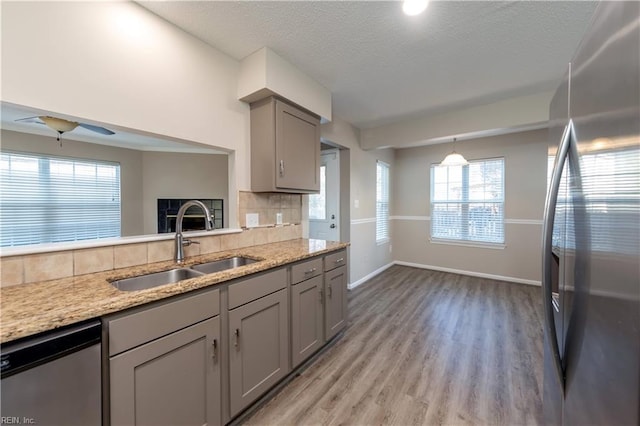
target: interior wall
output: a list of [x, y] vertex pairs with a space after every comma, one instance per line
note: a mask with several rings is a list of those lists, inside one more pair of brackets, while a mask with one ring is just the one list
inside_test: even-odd
[[2, 150], [53, 155], [62, 157], [101, 160], [120, 163], [121, 185], [121, 236], [131, 236], [144, 234], [144, 228], [143, 217], [139, 214], [142, 210], [143, 189], [142, 184], [142, 155], [140, 151], [62, 139], [61, 145], [55, 138], [16, 132], [2, 129], [1, 134], [1, 146]]
[[322, 139], [349, 149], [349, 155], [341, 156], [341, 160], [349, 161], [350, 198], [349, 202], [350, 222], [350, 253], [352, 253], [350, 263], [350, 287], [360, 284], [380, 270], [389, 266], [392, 261], [391, 242], [378, 245], [375, 237], [376, 213], [376, 160], [382, 160], [391, 165], [391, 180], [393, 180], [394, 160], [394, 150], [388, 149], [365, 151], [359, 147], [359, 130], [346, 122], [334, 116], [334, 121], [322, 125], [321, 130]]
[[144, 233], [149, 234], [157, 233], [157, 198], [208, 199], [218, 198], [223, 199], [224, 227], [229, 228], [228, 166], [228, 160], [227, 155], [153, 152], [143, 152], [142, 157], [142, 165]]
[[90, 122], [103, 123], [115, 128], [120, 127], [228, 149], [238, 154], [233, 157], [236, 162], [231, 178], [233, 190], [249, 189], [250, 182], [249, 155], [249, 105], [237, 99], [239, 62], [167, 22], [133, 2], [3, 2], [1, 19], [2, 67], [1, 77], [3, 101], [78, 118]]
[[456, 144], [456, 150], [469, 160], [498, 157], [505, 157], [505, 247], [501, 249], [435, 243], [430, 241], [430, 165], [441, 161], [452, 149], [452, 144], [445, 144], [397, 150], [392, 174], [393, 178], [392, 191], [393, 218], [392, 223], [394, 260], [409, 264], [481, 276], [486, 276], [533, 284], [540, 283], [542, 217], [546, 191], [547, 145], [547, 130], [532, 131], [465, 141]]

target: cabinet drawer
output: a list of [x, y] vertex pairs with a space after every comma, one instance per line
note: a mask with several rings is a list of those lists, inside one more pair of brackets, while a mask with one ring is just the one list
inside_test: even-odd
[[292, 284], [296, 284], [319, 275], [323, 272], [322, 258], [317, 258], [311, 260], [300, 263], [292, 266], [291, 271], [292, 272], [291, 276]]
[[347, 264], [347, 254], [346, 250], [342, 250], [335, 253], [330, 254], [325, 256], [324, 271], [328, 271]]
[[287, 281], [286, 269], [283, 268], [276, 271], [250, 278], [229, 286], [228, 293], [229, 304], [228, 308], [231, 309], [247, 303], [286, 287]]
[[219, 298], [219, 288], [202, 293], [186, 297], [178, 300], [161, 303], [156, 306], [143, 308], [134, 313], [120, 315], [107, 320], [109, 325], [109, 355], [112, 356], [131, 348], [135, 347], [219, 314], [220, 309]]

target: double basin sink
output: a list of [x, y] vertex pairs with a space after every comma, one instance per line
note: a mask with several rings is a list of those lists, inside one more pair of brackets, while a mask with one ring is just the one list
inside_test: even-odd
[[134, 291], [147, 289], [167, 284], [175, 283], [186, 279], [198, 277], [209, 274], [248, 265], [258, 261], [245, 257], [237, 256], [229, 258], [205, 263], [182, 268], [177, 268], [166, 271], [142, 275], [111, 282], [113, 286], [122, 291]]

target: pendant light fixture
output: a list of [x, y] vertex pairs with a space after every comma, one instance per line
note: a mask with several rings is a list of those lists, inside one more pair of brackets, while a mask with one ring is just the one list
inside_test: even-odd
[[444, 158], [440, 164], [440, 166], [464, 166], [469, 164], [467, 160], [460, 154], [455, 151], [455, 147], [456, 137], [453, 140], [453, 151]]

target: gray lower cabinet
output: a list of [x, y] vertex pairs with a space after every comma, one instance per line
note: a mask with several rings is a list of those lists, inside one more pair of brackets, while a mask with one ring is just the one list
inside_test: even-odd
[[220, 318], [216, 316], [124, 352], [110, 359], [111, 413], [111, 425], [217, 425], [221, 423], [220, 391], [220, 359], [219, 355], [220, 333]]
[[324, 295], [325, 307], [325, 339], [329, 340], [339, 332], [346, 327], [347, 319], [347, 285], [348, 279], [346, 266], [341, 266], [324, 273], [325, 284]]
[[320, 275], [296, 284], [291, 287], [291, 320], [292, 366], [294, 368], [319, 349], [324, 344], [323, 327], [323, 277]]
[[287, 289], [285, 288], [245, 304], [229, 311], [229, 348], [230, 414], [232, 418], [288, 374], [289, 357], [288, 308], [288, 296]]

